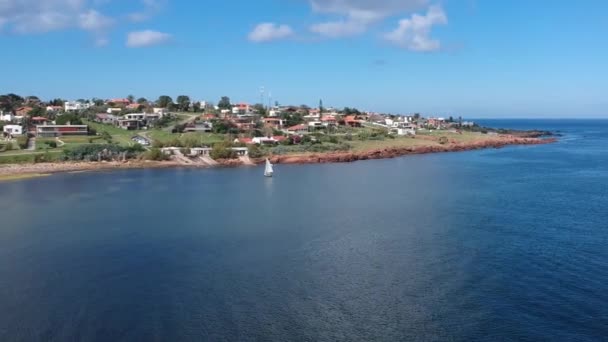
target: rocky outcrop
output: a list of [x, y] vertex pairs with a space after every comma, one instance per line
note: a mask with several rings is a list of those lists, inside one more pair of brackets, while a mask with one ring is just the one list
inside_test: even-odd
[[[298, 164], [321, 163], [337, 163], [352, 162], [362, 160], [394, 158], [407, 155], [431, 153], [454, 152], [491, 148], [499, 148], [510, 145], [534, 145], [552, 143], [557, 139], [523, 138], [510, 136], [467, 143], [453, 143], [442, 145], [417, 146], [398, 148], [390, 148], [360, 152], [342, 152], [311, 154], [272, 156], [268, 159], [274, 164]], [[265, 160], [255, 160], [260, 163]]]

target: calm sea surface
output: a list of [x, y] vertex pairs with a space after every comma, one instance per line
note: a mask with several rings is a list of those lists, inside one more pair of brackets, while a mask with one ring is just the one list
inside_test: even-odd
[[558, 144], [419, 156], [345, 164], [276, 166], [276, 178], [265, 179], [262, 168], [198, 170], [144, 170], [60, 175], [0, 185], [0, 341], [449, 341], [502, 340], [592, 341], [608, 339], [608, 121], [483, 121], [494, 127], [557, 129], [564, 134]]

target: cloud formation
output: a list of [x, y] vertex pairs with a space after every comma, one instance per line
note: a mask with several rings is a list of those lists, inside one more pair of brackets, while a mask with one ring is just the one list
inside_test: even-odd
[[293, 31], [291, 27], [287, 25], [281, 25], [273, 23], [262, 23], [258, 25], [250, 32], [248, 37], [250, 41], [259, 43], [262, 42], [267, 42], [275, 40], [284, 39], [289, 37], [293, 35]]
[[434, 25], [443, 25], [447, 24], [447, 17], [441, 6], [431, 6], [426, 15], [413, 14], [410, 18], [401, 20], [397, 28], [393, 31], [386, 34], [384, 38], [388, 41], [396, 45], [409, 50], [419, 52], [427, 52], [439, 50], [441, 46], [439, 41], [431, 38], [430, 35], [431, 30]]
[[130, 32], [127, 36], [126, 46], [132, 48], [150, 47], [151, 46], [166, 44], [172, 41], [172, 35], [165, 33], [157, 31], [149, 30], [145, 30], [139, 31]]
[[366, 32], [370, 26], [390, 16], [409, 11], [416, 10], [425, 6], [429, 0], [310, 0], [313, 11], [319, 13], [324, 14], [337, 15], [343, 17], [338, 20], [324, 22], [314, 24], [310, 27], [310, 31], [327, 38], [339, 38], [349, 36], [358, 35]]
[[109, 44], [108, 35], [109, 31], [122, 22], [126, 24], [126, 19], [139, 22], [150, 18], [159, 12], [166, 0], [140, 0], [142, 10], [121, 18], [112, 18], [102, 13], [99, 9], [100, 7], [117, 0], [0, 0], [0, 31], [10, 32], [18, 34], [38, 34], [69, 29], [86, 31], [90, 33], [96, 46], [104, 46]]

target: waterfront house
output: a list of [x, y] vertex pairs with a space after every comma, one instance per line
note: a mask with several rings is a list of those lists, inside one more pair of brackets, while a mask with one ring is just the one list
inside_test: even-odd
[[36, 137], [52, 137], [69, 136], [84, 135], [88, 135], [88, 125], [36, 125]]

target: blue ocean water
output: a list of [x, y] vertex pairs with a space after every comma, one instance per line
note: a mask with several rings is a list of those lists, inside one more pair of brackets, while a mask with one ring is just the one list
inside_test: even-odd
[[312, 165], [277, 165], [274, 179], [263, 178], [261, 168], [194, 170], [140, 170], [60, 175], [0, 185], [0, 341], [482, 341], [595, 341], [608, 339], [608, 120], [494, 120], [481, 123], [502, 128], [534, 128], [558, 131], [563, 135], [556, 144], [417, 156], [342, 164]]

